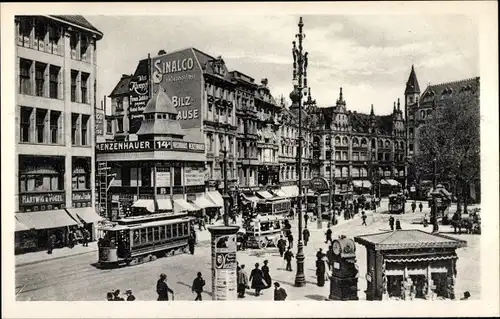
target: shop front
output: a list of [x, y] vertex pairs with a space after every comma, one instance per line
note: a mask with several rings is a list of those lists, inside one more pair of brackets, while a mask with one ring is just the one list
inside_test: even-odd
[[365, 275], [367, 283], [366, 300], [377, 300], [396, 299], [401, 300], [424, 299], [455, 299], [455, 291], [458, 257], [455, 250], [467, 246], [466, 241], [439, 234], [432, 234], [417, 230], [399, 230], [355, 237], [355, 242], [366, 247], [367, 255], [367, 271]]
[[96, 213], [94, 208], [90, 207], [81, 207], [79, 208], [65, 208], [66, 212], [77, 222], [80, 229], [85, 229], [89, 232], [90, 236], [89, 241], [93, 241], [97, 239], [98, 236], [97, 231], [97, 224], [105, 219]]

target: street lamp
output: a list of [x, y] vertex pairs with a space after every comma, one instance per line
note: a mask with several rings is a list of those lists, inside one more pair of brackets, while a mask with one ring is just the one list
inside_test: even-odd
[[304, 262], [305, 257], [303, 252], [302, 229], [302, 218], [303, 220], [302, 203], [303, 198], [302, 191], [302, 119], [302, 103], [303, 91], [307, 86], [307, 76], [308, 54], [307, 52], [303, 53], [303, 49], [302, 42], [305, 37], [303, 33], [303, 22], [301, 16], [298, 25], [299, 29], [299, 33], [295, 36], [298, 40], [298, 49], [295, 41], [292, 42], [293, 46], [292, 50], [294, 62], [293, 63], [293, 79], [294, 89], [290, 94], [290, 98], [295, 106], [296, 105], [298, 109], [298, 143], [297, 152], [298, 156], [297, 161], [297, 171], [299, 172], [298, 181], [298, 187], [299, 191], [298, 198], [298, 203], [297, 207], [299, 212], [298, 229], [298, 236], [297, 253], [296, 257], [297, 261], [297, 271], [295, 281], [295, 287], [305, 287]]
[[228, 193], [227, 168], [226, 170], [227, 162], [226, 156], [227, 154], [227, 150], [225, 146], [222, 152], [223, 154], [223, 159], [224, 189], [223, 199], [224, 203], [224, 213], [223, 218], [224, 224], [225, 226], [229, 226], [229, 218], [228, 214], [231, 207], [230, 197]]
[[334, 225], [336, 224], [336, 218], [335, 214], [333, 210], [334, 209], [334, 205], [335, 187], [334, 172], [332, 169], [333, 152], [332, 147], [333, 144], [332, 139], [332, 135], [331, 128], [329, 132], [330, 150], [329, 164], [330, 170], [330, 188], [329, 209], [330, 213], [329, 215], [331, 223]]
[[437, 197], [436, 199], [437, 193], [437, 188], [436, 190], [437, 183], [437, 179], [436, 181], [437, 175], [436, 173], [437, 169], [437, 159], [433, 157], [433, 191], [431, 194], [432, 199], [431, 214], [432, 221], [433, 225], [433, 229], [432, 232], [435, 233], [439, 231], [439, 229], [437, 217]]

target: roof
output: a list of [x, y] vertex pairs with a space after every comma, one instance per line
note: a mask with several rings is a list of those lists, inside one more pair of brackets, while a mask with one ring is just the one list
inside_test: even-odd
[[410, 94], [416, 93], [420, 94], [420, 90], [418, 82], [414, 68], [413, 64], [412, 67], [409, 78], [406, 84], [405, 95]]
[[63, 21], [69, 24], [72, 24], [82, 28], [87, 29], [94, 32], [95, 33], [99, 36], [99, 40], [103, 37], [103, 33], [93, 26], [87, 19], [80, 15], [50, 15], [50, 17], [58, 19]]
[[[429, 85], [422, 94], [420, 100], [421, 106], [425, 106], [425, 104], [434, 102], [439, 105], [451, 105], [463, 99], [469, 94], [475, 95], [479, 96], [480, 82], [480, 77], [475, 77], [451, 82], [447, 82], [434, 85]], [[479, 102], [477, 106], [479, 107]]]
[[[223, 60], [222, 57], [213, 58], [214, 57], [195, 48], [192, 48], [193, 51], [202, 68], [203, 72], [218, 78], [223, 79], [228, 82], [232, 82], [232, 77]], [[221, 63], [225, 71], [223, 76], [215, 72], [214, 67], [215, 63]]]
[[440, 234], [432, 234], [419, 230], [414, 229], [410, 230], [401, 230], [384, 232], [380, 233], [357, 236], [355, 238], [355, 242], [375, 250], [387, 250], [408, 249], [431, 248], [459, 248], [467, 246], [467, 242], [462, 240]]
[[167, 113], [176, 115], [178, 114], [171, 100], [164, 90], [160, 88], [155, 94], [148, 102], [143, 112], [144, 114], [151, 113]]
[[130, 94], [130, 90], [129, 86], [131, 81], [133, 77], [132, 75], [122, 75], [122, 77], [111, 93], [109, 95], [110, 99], [111, 98], [121, 95]]
[[177, 112], [171, 100], [165, 92], [164, 90], [159, 90], [148, 102], [143, 112], [145, 114], [155, 114], [152, 119], [146, 118], [141, 122], [141, 125], [136, 135], [153, 135], [178, 137], [186, 135], [182, 129], [179, 121], [168, 118], [164, 118], [158, 119], [156, 114], [171, 114], [177, 117]]

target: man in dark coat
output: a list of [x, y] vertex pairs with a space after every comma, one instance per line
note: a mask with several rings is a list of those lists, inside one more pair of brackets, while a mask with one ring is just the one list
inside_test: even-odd
[[285, 301], [287, 296], [287, 294], [283, 287], [281, 288], [279, 283], [277, 282], [274, 283], [275, 288], [274, 293], [274, 301]]
[[116, 301], [124, 301], [124, 298], [121, 298], [120, 295], [120, 290], [118, 289], [113, 292], [114, 298], [113, 300]]
[[283, 235], [280, 235], [280, 239], [279, 239], [277, 244], [279, 251], [281, 257], [283, 257], [283, 255], [286, 249], [286, 241], [283, 237]]
[[245, 265], [241, 265], [237, 277], [237, 284], [238, 298], [244, 298], [246, 289], [249, 288], [248, 283], [248, 278], [247, 274], [245, 270]]
[[126, 292], [127, 297], [126, 301], [135, 301], [136, 298], [135, 297], [132, 293], [132, 291], [133, 290], [130, 289], [126, 290]]
[[400, 221], [398, 220], [396, 220], [396, 230], [401, 230], [402, 229], [401, 226]]
[[423, 205], [420, 201], [419, 205], [419, 209], [421, 213], [423, 209]]
[[48, 244], [47, 242], [48, 249], [47, 253], [49, 254], [53, 254], [52, 253], [56, 240], [56, 236], [53, 234], [51, 234], [48, 239]]
[[68, 238], [68, 244], [69, 248], [73, 248], [75, 244], [75, 238], [76, 236], [73, 230], [72, 229], [69, 233]]
[[306, 226], [303, 231], [303, 234], [304, 244], [306, 247], [309, 240], [310, 236], [310, 233], [307, 227], [308, 226]]
[[414, 202], [413, 201], [411, 205], [412, 213], [414, 213], [416, 209], [416, 203]]
[[193, 235], [189, 236], [188, 240], [188, 244], [189, 250], [192, 255], [194, 255], [195, 245], [195, 240], [193, 236], [191, 236]]
[[83, 228], [82, 233], [82, 246], [84, 247], [88, 247], [89, 235], [90, 235], [87, 229]]
[[361, 217], [362, 219], [362, 225], [368, 226], [367, 225], [366, 221], [367, 217], [365, 213], [365, 211], [362, 211]]
[[284, 256], [284, 258], [287, 264], [286, 265], [286, 270], [288, 271], [292, 271], [291, 261], [294, 256], [295, 255], [291, 252], [290, 247], [289, 247], [285, 253]]
[[306, 212], [306, 214], [304, 214], [305, 227], [307, 227], [308, 222], [309, 218], [309, 216]]
[[332, 242], [332, 230], [329, 228], [328, 228], [325, 234], [326, 235], [326, 239], [325, 243]]
[[288, 239], [289, 248], [293, 248], [293, 239], [294, 239], [291, 231], [290, 231], [287, 237]]
[[317, 284], [319, 287], [323, 287], [325, 282], [325, 273], [326, 269], [325, 267], [325, 263], [322, 258], [317, 258], [316, 263], [316, 268]]
[[205, 285], [205, 281], [202, 277], [202, 276], [201, 272], [198, 272], [196, 277], [193, 282], [192, 288], [192, 292], [197, 294], [195, 301], [202, 301], [202, 297], [201, 293], [203, 292], [203, 288]]
[[251, 280], [251, 288], [256, 290], [255, 291], [255, 296], [260, 296], [260, 292], [265, 286], [263, 282], [264, 280], [264, 275], [262, 271], [259, 267], [259, 263], [255, 263], [255, 268], [251, 271], [249, 279], [250, 282]]
[[319, 248], [319, 250], [316, 254], [316, 258], [319, 259], [321, 259], [325, 257], [326, 255], [323, 253], [322, 248]]
[[393, 216], [390, 216], [389, 220], [389, 224], [392, 232], [394, 229], [394, 223], [395, 221]]
[[160, 278], [157, 282], [156, 289], [158, 296], [157, 302], [158, 301], [167, 301], [169, 300], [168, 293], [170, 292], [172, 295], [172, 299], [174, 299], [174, 291], [168, 287], [167, 283], [166, 282], [167, 278], [166, 274], [162, 273], [160, 276]]

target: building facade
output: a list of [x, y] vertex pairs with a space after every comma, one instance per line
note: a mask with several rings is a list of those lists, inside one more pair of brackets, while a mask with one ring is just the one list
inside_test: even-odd
[[65, 243], [69, 226], [84, 225], [91, 228], [98, 217], [93, 210], [95, 200], [93, 193], [95, 163], [94, 156], [94, 121], [97, 55], [97, 43], [104, 35], [81, 16], [16, 16], [16, 105], [15, 109], [16, 131], [15, 203], [16, 213], [16, 249], [27, 249], [45, 247], [49, 235], [55, 234], [60, 242]]

